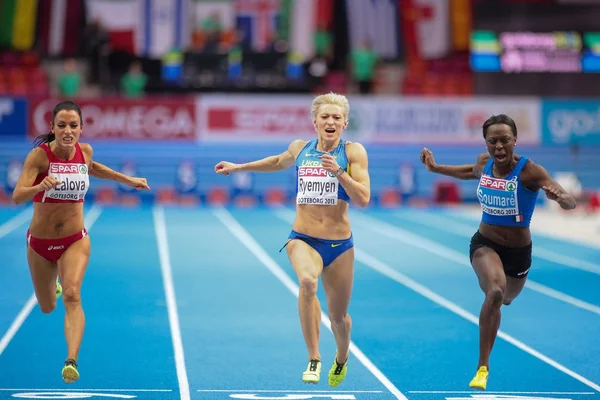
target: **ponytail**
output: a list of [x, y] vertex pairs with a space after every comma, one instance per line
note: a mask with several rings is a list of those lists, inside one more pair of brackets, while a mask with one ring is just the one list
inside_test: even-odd
[[55, 140], [55, 134], [51, 132], [50, 132], [46, 134], [42, 134], [38, 136], [34, 139], [33, 147], [37, 147], [45, 143], [49, 143]]

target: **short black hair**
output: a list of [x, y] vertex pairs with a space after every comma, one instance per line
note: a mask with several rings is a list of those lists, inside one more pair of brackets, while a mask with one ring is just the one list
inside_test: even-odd
[[514, 120], [510, 117], [504, 114], [497, 115], [493, 115], [485, 121], [482, 127], [483, 131], [483, 135], [484, 139], [486, 138], [487, 130], [491, 125], [498, 124], [504, 124], [510, 126], [511, 130], [515, 137], [517, 137], [517, 128]]

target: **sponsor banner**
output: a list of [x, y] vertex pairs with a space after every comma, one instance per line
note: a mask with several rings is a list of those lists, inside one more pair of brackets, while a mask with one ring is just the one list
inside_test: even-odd
[[[212, 141], [249, 141], [290, 142], [296, 139], [310, 140], [317, 137], [310, 111], [314, 96], [240, 95], [225, 96], [219, 95], [200, 96], [198, 100], [201, 140]], [[372, 110], [365, 106], [369, 102], [361, 101], [354, 101], [350, 98], [350, 109], [349, 124], [344, 134], [344, 139], [352, 141], [368, 141], [368, 137], [372, 134], [372, 118], [369, 114]]]
[[600, 145], [600, 99], [595, 100], [544, 100], [542, 103], [542, 136], [544, 144], [573, 144], [575, 143]]
[[[79, 105], [82, 111], [84, 121], [82, 138], [84, 141], [91, 140], [169, 140], [192, 141], [197, 140], [198, 134], [198, 118], [196, 112], [196, 102], [194, 97], [147, 97], [139, 99], [103, 98], [91, 99], [78, 99], [74, 102]], [[55, 99], [45, 99], [40, 101], [33, 101], [30, 105], [30, 120], [31, 124], [30, 135], [35, 136], [49, 132], [53, 108], [60, 101]]]
[[[346, 140], [368, 143], [399, 143], [481, 144], [483, 140], [482, 133], [482, 124], [489, 116], [505, 113], [516, 121], [519, 142], [525, 144], [540, 144], [539, 128], [540, 108], [538, 99], [508, 98], [445, 99], [358, 97], [349, 97], [350, 109], [349, 124], [343, 136]], [[201, 129], [201, 139], [215, 141], [241, 140], [256, 141], [264, 140], [289, 142], [297, 138], [308, 140], [317, 137], [309, 111], [313, 96], [202, 96], [199, 102]]]
[[0, 137], [24, 137], [27, 130], [27, 104], [26, 100], [7, 97], [0, 97]]
[[519, 143], [528, 144], [536, 144], [540, 143], [539, 134], [539, 101], [534, 99], [501, 98], [445, 99], [401, 98], [403, 99], [380, 99], [362, 105], [371, 109], [366, 112], [372, 116], [370, 128], [373, 132], [369, 139], [373, 142], [382, 143], [416, 143], [459, 144], [479, 144], [483, 143], [482, 130], [483, 122], [492, 115], [505, 114], [514, 119], [518, 130]]
[[201, 139], [211, 141], [245, 140], [252, 141], [278, 141], [289, 142], [295, 139], [311, 139], [317, 136], [311, 119], [310, 112], [312, 97], [308, 96], [273, 96], [269, 95], [249, 96], [216, 96], [201, 96], [199, 100], [199, 112], [201, 124]]

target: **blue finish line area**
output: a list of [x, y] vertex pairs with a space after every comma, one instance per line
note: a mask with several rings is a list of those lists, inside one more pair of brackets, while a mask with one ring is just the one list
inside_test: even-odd
[[308, 360], [298, 315], [298, 283], [285, 252], [278, 252], [289, 234], [294, 216], [292, 208], [192, 208], [143, 205], [135, 208], [86, 204], [85, 216], [93, 249], [81, 292], [87, 323], [79, 358], [80, 380], [70, 386], [62, 383], [61, 370], [66, 353], [63, 329], [64, 307], [61, 301], [51, 315], [40, 312], [33, 291], [25, 254], [25, 235], [32, 210], [28, 207], [0, 207], [0, 244], [5, 258], [0, 296], [0, 399], [99, 399], [184, 400], [200, 399], [469, 400], [596, 400], [600, 391], [600, 252], [597, 246], [533, 231], [533, 265], [523, 292], [510, 306], [502, 308], [502, 322], [491, 357], [487, 392], [471, 391], [468, 385], [476, 370], [478, 355], [478, 315], [484, 298], [468, 258], [469, 241], [480, 221], [462, 209], [425, 208], [367, 209], [349, 211], [355, 243], [355, 277], [349, 312], [353, 320], [347, 379], [334, 390], [326, 382], [337, 349], [330, 328], [321, 281], [318, 291], [323, 313], [320, 335], [321, 379], [317, 385], [306, 385], [300, 380]]

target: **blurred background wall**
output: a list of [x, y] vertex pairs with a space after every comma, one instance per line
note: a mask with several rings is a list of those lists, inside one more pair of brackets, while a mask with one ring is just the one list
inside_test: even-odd
[[109, 182], [94, 182], [90, 198], [104, 203], [185, 202], [190, 204], [231, 203], [248, 206], [291, 201], [295, 184], [292, 170], [276, 174], [242, 174], [230, 179], [213, 174], [213, 164], [223, 159], [242, 162], [281, 152], [293, 138], [315, 138], [309, 113], [311, 99], [317, 94], [332, 91], [348, 95], [351, 105], [350, 124], [344, 138], [364, 143], [369, 153], [374, 205], [387, 206], [474, 202], [476, 181], [455, 182], [426, 172], [417, 157], [423, 145], [433, 150], [439, 163], [472, 163], [485, 148], [480, 125], [491, 115], [505, 112], [517, 122], [520, 152], [540, 163], [592, 208], [596, 207], [600, 181], [600, 3], [585, 0], [1, 0], [0, 15], [0, 201], [7, 202], [33, 138], [49, 130], [52, 109], [59, 100], [72, 100], [81, 105], [85, 119], [82, 140], [93, 144], [97, 160], [124, 172], [146, 176], [154, 190], [141, 196]]

